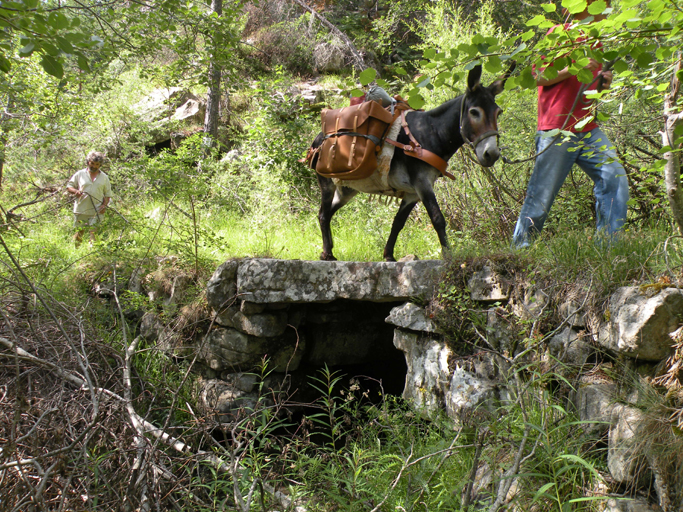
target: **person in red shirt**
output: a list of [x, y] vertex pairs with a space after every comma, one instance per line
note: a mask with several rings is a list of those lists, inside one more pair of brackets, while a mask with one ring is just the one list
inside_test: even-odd
[[[536, 158], [534, 170], [528, 185], [525, 199], [514, 231], [512, 243], [513, 248], [526, 248], [541, 231], [557, 194], [575, 163], [593, 180], [596, 203], [597, 231], [599, 235], [611, 236], [622, 229], [626, 218], [629, 194], [627, 178], [623, 167], [619, 162], [613, 145], [594, 120], [591, 111], [592, 101], [585, 98], [581, 91], [583, 84], [566, 68], [559, 71], [555, 78], [546, 80], [541, 73], [537, 73], [538, 99], [538, 123], [536, 137]], [[597, 78], [598, 90], [608, 89], [612, 81], [612, 71], [604, 71], [597, 61], [590, 59], [586, 67]], [[555, 137], [547, 132], [558, 129], [573, 132], [568, 140], [563, 136]], [[573, 16], [577, 20], [582, 20], [590, 16], [587, 10]], [[601, 14], [596, 20], [604, 18]]]

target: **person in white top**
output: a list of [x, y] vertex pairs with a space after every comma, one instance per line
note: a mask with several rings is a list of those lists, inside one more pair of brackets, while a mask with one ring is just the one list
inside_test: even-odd
[[76, 197], [74, 205], [74, 225], [77, 231], [74, 237], [76, 247], [80, 245], [84, 231], [89, 228], [91, 243], [95, 241], [96, 234], [95, 227], [102, 219], [112, 196], [111, 186], [108, 176], [100, 169], [104, 160], [104, 155], [100, 152], [91, 151], [88, 155], [86, 161], [86, 167], [73, 175], [67, 184], [67, 191]]

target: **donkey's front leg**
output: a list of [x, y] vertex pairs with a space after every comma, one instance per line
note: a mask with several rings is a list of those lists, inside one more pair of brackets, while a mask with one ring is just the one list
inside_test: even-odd
[[441, 211], [432, 188], [430, 184], [429, 186], [423, 186], [416, 190], [427, 211], [433, 226], [438, 236], [442, 250], [443, 259], [449, 259], [451, 254], [446, 233], [446, 221]]
[[410, 194], [403, 199], [401, 203], [398, 211], [393, 221], [391, 231], [384, 250], [384, 260], [390, 262], [396, 261], [394, 257], [394, 250], [398, 235], [405, 225], [405, 224], [416, 204], [419, 198], [416, 194]]

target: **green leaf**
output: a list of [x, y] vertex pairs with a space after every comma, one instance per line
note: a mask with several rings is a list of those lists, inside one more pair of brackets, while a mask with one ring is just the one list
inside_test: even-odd
[[613, 70], [617, 73], [622, 73], [628, 70], [628, 65], [625, 61], [621, 60], [617, 60], [614, 64], [613, 66]]
[[529, 66], [522, 71], [518, 79], [518, 84], [524, 88], [531, 89], [536, 87], [536, 80], [532, 72], [532, 68]]
[[649, 53], [642, 53], [637, 57], [636, 61], [639, 67], [643, 68], [647, 68], [654, 60], [653, 56]]
[[85, 56], [79, 54], [77, 58], [78, 68], [85, 72], [89, 72], [91, 71], [88, 60]]
[[556, 485], [553, 481], [542, 486], [536, 493], [532, 501], [532, 505], [534, 503], [543, 496], [546, 492], [548, 490]]
[[4, 73], [8, 73], [11, 69], [11, 62], [2, 55], [0, 53], [0, 71]]
[[528, 31], [523, 33], [521, 37], [523, 42], [525, 42], [532, 38], [535, 34], [535, 32], [534, 30], [530, 30]]
[[423, 98], [419, 95], [415, 95], [410, 97], [409, 96], [408, 103], [412, 109], [418, 110], [422, 108], [424, 106], [425, 102]]
[[484, 64], [484, 68], [489, 72], [493, 74], [496, 74], [502, 71], [502, 66], [501, 59], [497, 56], [490, 56]]
[[536, 26], [540, 24], [541, 22], [546, 21], [546, 19], [544, 15], [540, 14], [525, 23], [528, 26]]
[[59, 50], [53, 45], [49, 43], [43, 42], [42, 47], [42, 48], [47, 54], [52, 56], [55, 57], [59, 55]]
[[20, 48], [18, 52], [20, 56], [25, 57], [30, 56], [33, 52], [35, 47], [35, 43], [31, 41], [26, 44], [21, 48]]
[[570, 14], [577, 14], [582, 12], [586, 10], [587, 6], [586, 0], [563, 0], [561, 5], [568, 10]]
[[60, 36], [56, 36], [56, 41], [58, 46], [60, 50], [67, 54], [70, 54], [74, 53], [74, 48], [70, 42], [66, 39], [65, 38]]
[[541, 6], [545, 11], [546, 12], [555, 12], [556, 10], [556, 5], [552, 3], [548, 3], [550, 4], [541, 4]]
[[351, 97], [359, 97], [363, 96], [364, 92], [360, 89], [356, 88], [350, 91], [350, 93]]
[[426, 59], [430, 59], [428, 60], [434, 59], [437, 53], [435, 48], [429, 48], [424, 51], [423, 56]]
[[429, 77], [427, 77], [419, 83], [418, 83], [416, 87], [420, 88], [425, 87], [431, 83], [431, 78]]
[[607, 7], [606, 1], [602, 0], [598, 0], [591, 3], [588, 7], [588, 13], [592, 15], [595, 15], [602, 14]]
[[394, 70], [394, 72], [398, 75], [407, 75], [407, 73], [404, 68], [400, 67], [396, 67]]
[[583, 68], [576, 75], [578, 80], [583, 83], [588, 84], [593, 81], [594, 77], [592, 72], [587, 69]]
[[51, 55], [43, 55], [40, 63], [44, 70], [49, 74], [56, 77], [61, 79], [64, 74], [63, 68], [60, 62]]
[[50, 26], [57, 30], [60, 30], [68, 28], [70, 24], [69, 19], [63, 14], [59, 12], [54, 12], [56, 13], [51, 13], [48, 17], [47, 21]]
[[376, 70], [372, 68], [367, 68], [360, 74], [359, 78], [361, 85], [365, 86], [366, 85], [370, 84], [375, 78], [377, 74]]

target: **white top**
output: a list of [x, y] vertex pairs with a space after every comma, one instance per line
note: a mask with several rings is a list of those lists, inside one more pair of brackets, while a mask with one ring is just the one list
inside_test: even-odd
[[112, 198], [112, 192], [110, 182], [108, 176], [100, 170], [95, 179], [91, 181], [89, 169], [85, 168], [75, 173], [67, 183], [67, 187], [73, 187], [84, 193], [84, 195], [76, 199], [73, 210], [75, 214], [90, 215], [97, 215], [97, 210], [101, 205], [105, 197]]

